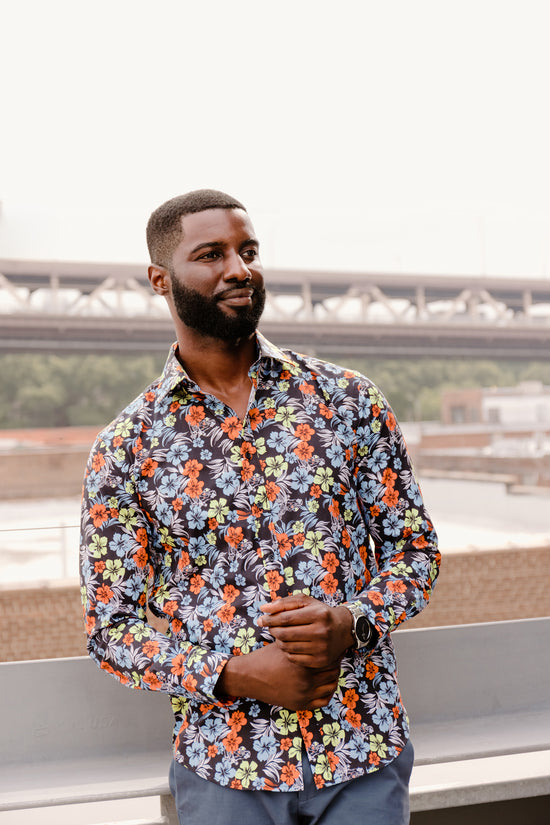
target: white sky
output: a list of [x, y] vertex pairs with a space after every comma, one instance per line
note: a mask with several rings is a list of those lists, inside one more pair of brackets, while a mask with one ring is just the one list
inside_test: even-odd
[[539, 0], [221, 0], [0, 0], [0, 201], [0, 257], [127, 261], [145, 261], [144, 225], [151, 210], [170, 197], [203, 185], [226, 190], [245, 202], [263, 243], [263, 265], [310, 268], [478, 273], [550, 277], [550, 1]]

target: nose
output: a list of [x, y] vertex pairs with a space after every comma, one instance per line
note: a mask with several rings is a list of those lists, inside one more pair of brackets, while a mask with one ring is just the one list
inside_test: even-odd
[[250, 270], [245, 262], [239, 252], [236, 251], [227, 256], [226, 261], [226, 265], [224, 275], [224, 280], [229, 281], [246, 281], [251, 279], [251, 274]]

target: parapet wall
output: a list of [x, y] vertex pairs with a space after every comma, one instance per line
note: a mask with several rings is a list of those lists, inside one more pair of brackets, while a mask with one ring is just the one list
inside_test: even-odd
[[[406, 628], [452, 625], [546, 616], [550, 615], [550, 546], [536, 548], [471, 551], [444, 555], [441, 573], [430, 604], [420, 615], [406, 624]], [[86, 654], [79, 589], [75, 580], [65, 582], [45, 583], [15, 587], [5, 585], [0, 587], [0, 661], [7, 661], [78, 656]]]

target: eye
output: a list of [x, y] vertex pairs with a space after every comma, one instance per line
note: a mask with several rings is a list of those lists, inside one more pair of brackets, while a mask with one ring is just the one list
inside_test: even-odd
[[220, 252], [216, 250], [212, 250], [208, 252], [207, 252], [200, 256], [198, 260], [215, 260], [220, 256]]
[[253, 260], [258, 257], [258, 250], [255, 248], [250, 248], [243, 251], [242, 254], [243, 259], [252, 260]]

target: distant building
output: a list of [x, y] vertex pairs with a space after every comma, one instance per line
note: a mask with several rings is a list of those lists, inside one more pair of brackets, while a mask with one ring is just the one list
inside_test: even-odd
[[493, 424], [505, 426], [520, 424], [528, 425], [550, 425], [550, 386], [546, 386], [538, 381], [526, 381], [512, 387], [445, 390], [442, 395], [441, 412], [441, 422], [446, 425], [469, 424]]

